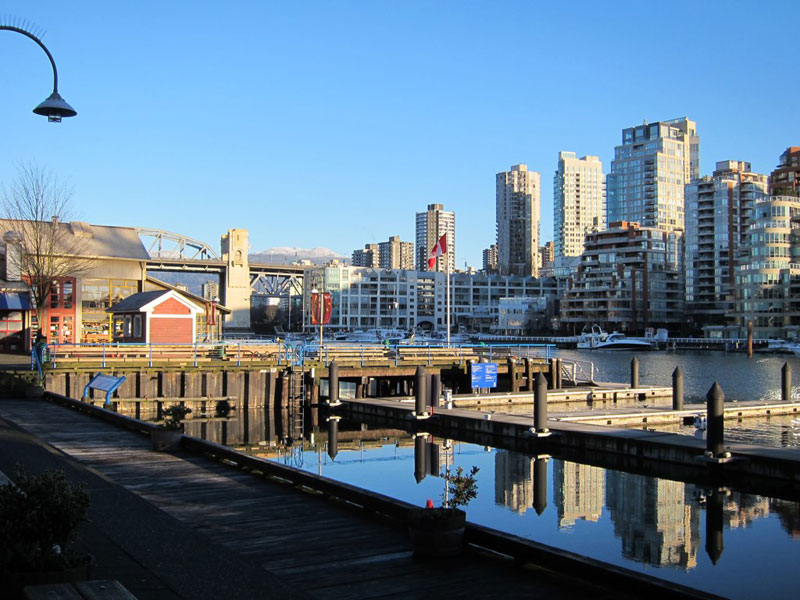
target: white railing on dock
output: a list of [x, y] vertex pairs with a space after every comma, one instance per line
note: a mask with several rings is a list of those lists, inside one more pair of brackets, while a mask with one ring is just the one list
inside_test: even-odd
[[562, 377], [565, 380], [576, 386], [582, 384], [590, 384], [594, 383], [595, 369], [593, 362], [589, 361], [572, 360], [562, 359], [561, 367]]

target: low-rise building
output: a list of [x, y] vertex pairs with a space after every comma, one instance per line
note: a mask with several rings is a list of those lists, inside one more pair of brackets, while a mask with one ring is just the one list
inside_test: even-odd
[[[333, 331], [344, 331], [376, 328], [413, 329], [420, 327], [438, 331], [445, 331], [447, 318], [446, 286], [447, 278], [446, 273], [350, 267], [340, 265], [323, 267], [306, 274], [304, 294], [306, 306], [310, 306], [311, 289], [322, 281], [323, 290], [332, 294], [333, 307], [331, 321], [326, 327]], [[491, 275], [484, 273], [450, 273], [450, 292], [451, 327], [476, 331], [496, 331], [499, 320], [501, 299], [528, 298], [545, 298], [548, 314], [552, 314], [557, 298], [557, 281], [552, 278], [541, 278]], [[304, 323], [306, 328], [312, 328], [309, 315], [306, 309]]]
[[107, 311], [113, 318], [113, 329], [114, 341], [123, 343], [192, 344], [197, 340], [196, 316], [203, 310], [177, 291], [171, 290], [159, 290], [134, 294], [110, 307]]

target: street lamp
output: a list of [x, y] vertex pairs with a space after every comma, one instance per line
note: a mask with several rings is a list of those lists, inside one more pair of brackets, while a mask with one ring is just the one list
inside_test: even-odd
[[46, 116], [49, 122], [61, 122], [62, 117], [74, 117], [77, 113], [59, 94], [57, 88], [58, 79], [57, 70], [54, 60], [50, 52], [37, 36], [21, 28], [14, 26], [0, 24], [0, 30], [14, 31], [23, 35], [31, 39], [39, 45], [44, 51], [50, 61], [53, 71], [53, 93], [48, 97], [33, 110], [35, 114]]

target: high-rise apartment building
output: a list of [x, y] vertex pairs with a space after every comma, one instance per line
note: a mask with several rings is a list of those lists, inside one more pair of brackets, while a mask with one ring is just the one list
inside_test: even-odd
[[749, 162], [730, 160], [717, 162], [713, 175], [696, 179], [686, 186], [685, 287], [687, 312], [702, 318], [703, 324], [724, 324], [725, 314], [732, 309], [733, 303], [735, 268], [741, 254], [747, 246], [748, 232], [755, 203], [767, 197], [767, 176], [753, 173]]
[[[417, 271], [437, 271], [444, 272], [448, 266], [451, 273], [455, 271], [455, 213], [451, 211], [445, 211], [442, 204], [428, 204], [427, 211], [416, 213], [416, 253]], [[447, 250], [446, 254], [438, 258], [433, 269], [428, 269], [428, 258], [431, 251], [442, 235], [446, 235]]]
[[553, 276], [555, 260], [555, 245], [553, 241], [550, 241], [539, 247], [539, 277]]
[[568, 288], [562, 296], [560, 322], [565, 328], [577, 331], [586, 324], [597, 324], [607, 330], [639, 334], [650, 327], [677, 330], [682, 325], [684, 309], [684, 294], [681, 244], [682, 233], [642, 227], [637, 223], [618, 222], [609, 224], [607, 229], [589, 233], [586, 238], [586, 247], [575, 275], [570, 278]]
[[800, 196], [771, 196], [755, 203], [748, 232], [747, 258], [736, 268], [736, 307], [733, 315], [734, 323], [739, 326], [740, 336], [746, 331], [748, 321], [753, 323], [755, 336], [761, 338], [796, 338], [800, 332]]
[[585, 156], [579, 159], [574, 152], [559, 152], [557, 170], [554, 177], [554, 231], [555, 257], [580, 256], [583, 252], [585, 234], [593, 229], [604, 229], [606, 224], [605, 189], [605, 176], [602, 170], [602, 163], [597, 156]]
[[209, 280], [201, 285], [201, 292], [204, 299], [210, 300], [219, 299], [219, 282], [217, 281]]
[[365, 244], [364, 249], [355, 250], [352, 254], [351, 261], [353, 266], [378, 268], [379, 264], [379, 248], [378, 244]]
[[387, 242], [374, 243], [365, 245], [363, 250], [355, 250], [352, 254], [351, 262], [352, 266], [377, 268], [414, 270], [414, 243], [401, 241], [400, 236], [391, 236]]
[[511, 166], [511, 171], [501, 172], [496, 175], [496, 228], [499, 272], [504, 275], [537, 276], [539, 263], [538, 256], [540, 236], [540, 173], [529, 170], [525, 164]]
[[414, 270], [414, 244], [411, 242], [402, 242], [399, 236], [391, 236], [387, 242], [382, 242], [378, 244], [378, 252], [379, 256], [378, 267], [386, 269], [393, 269]]
[[615, 147], [615, 157], [611, 164], [611, 172], [607, 178], [607, 219], [609, 223], [620, 221], [638, 222], [644, 227], [654, 227], [667, 231], [684, 231], [684, 187], [699, 175], [699, 140], [695, 123], [686, 117], [623, 129], [622, 145]]
[[482, 257], [482, 270], [486, 273], [496, 273], [498, 269], [498, 258], [497, 245], [493, 244], [488, 248], [483, 250]]
[[779, 164], [770, 176], [770, 189], [772, 194], [777, 195], [792, 195], [797, 196], [800, 191], [800, 147], [790, 147], [779, 157]]

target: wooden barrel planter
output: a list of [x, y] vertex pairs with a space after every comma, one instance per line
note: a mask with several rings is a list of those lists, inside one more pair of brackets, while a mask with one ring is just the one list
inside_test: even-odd
[[431, 508], [410, 509], [408, 517], [409, 532], [413, 549], [415, 555], [425, 557], [455, 557], [463, 551], [466, 519], [466, 513], [459, 509]]
[[180, 442], [184, 432], [180, 429], [155, 428], [150, 430], [151, 441], [153, 450], [161, 452], [175, 450], [180, 446]]

